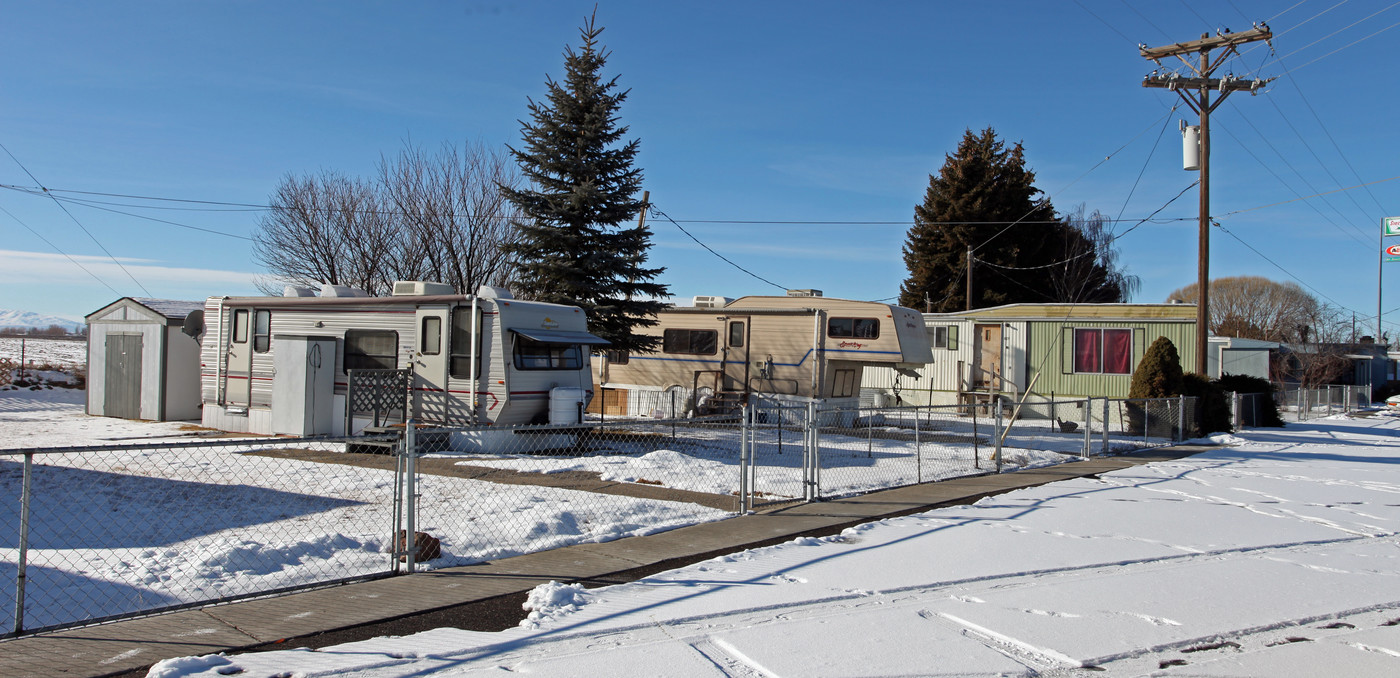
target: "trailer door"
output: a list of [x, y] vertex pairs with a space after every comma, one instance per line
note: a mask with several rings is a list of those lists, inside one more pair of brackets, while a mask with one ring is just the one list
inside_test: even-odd
[[252, 371], [253, 344], [250, 340], [251, 333], [252, 309], [235, 309], [230, 312], [231, 328], [226, 355], [224, 405], [231, 407], [246, 407], [250, 404]]
[[726, 325], [723, 358], [723, 391], [748, 392], [749, 371], [748, 346], [750, 319], [746, 316], [730, 316]]
[[[448, 387], [448, 331], [450, 320], [447, 308], [418, 308], [416, 314], [416, 343], [413, 353], [415, 418], [425, 423], [442, 424], [451, 423], [451, 414], [454, 410], [454, 397]], [[461, 406], [456, 404], [457, 411], [461, 411]]]

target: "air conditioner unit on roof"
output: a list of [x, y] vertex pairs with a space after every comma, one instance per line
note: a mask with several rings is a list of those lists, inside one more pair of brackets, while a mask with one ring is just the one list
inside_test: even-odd
[[695, 296], [693, 302], [693, 306], [699, 308], [721, 308], [726, 306], [734, 300], [732, 298], [720, 296], [712, 296], [706, 295], [704, 296]]

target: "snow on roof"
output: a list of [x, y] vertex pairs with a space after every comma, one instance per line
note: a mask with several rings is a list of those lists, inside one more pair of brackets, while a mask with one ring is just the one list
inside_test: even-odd
[[188, 316], [191, 311], [204, 309], [204, 301], [193, 301], [146, 298], [130, 298], [134, 301], [154, 311], [172, 319], [183, 319]]

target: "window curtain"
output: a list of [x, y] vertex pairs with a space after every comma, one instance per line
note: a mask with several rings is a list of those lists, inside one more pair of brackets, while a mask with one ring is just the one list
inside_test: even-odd
[[1100, 355], [1100, 349], [1101, 331], [1094, 329], [1076, 329], [1074, 336], [1075, 345], [1074, 356], [1074, 371], [1078, 373], [1096, 373], [1100, 371], [1099, 359]]
[[1117, 330], [1104, 330], [1103, 345], [1103, 372], [1113, 374], [1127, 374], [1131, 373], [1132, 345], [1132, 331], [1125, 329]]

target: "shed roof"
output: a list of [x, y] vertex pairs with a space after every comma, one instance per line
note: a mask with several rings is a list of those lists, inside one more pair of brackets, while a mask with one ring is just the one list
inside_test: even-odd
[[148, 298], [124, 297], [89, 314], [85, 318], [90, 320], [95, 316], [125, 301], [129, 301], [139, 305], [172, 321], [183, 321], [192, 311], [204, 309], [204, 301], [192, 301]]

